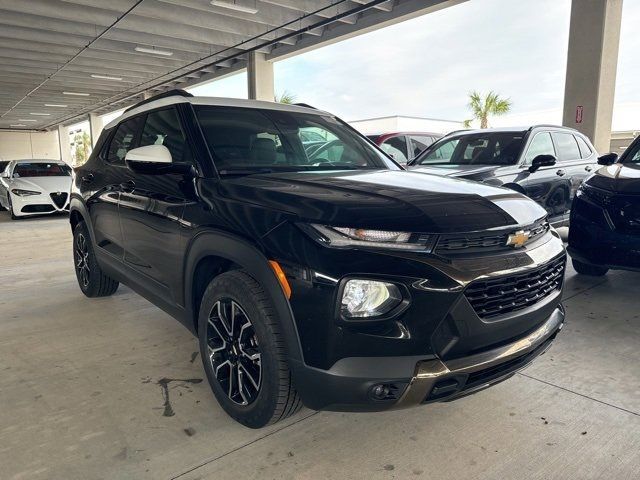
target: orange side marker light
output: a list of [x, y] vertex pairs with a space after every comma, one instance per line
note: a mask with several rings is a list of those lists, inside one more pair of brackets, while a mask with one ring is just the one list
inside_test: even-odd
[[292, 292], [291, 288], [284, 272], [278, 263], [274, 260], [270, 260], [269, 263], [283, 289], [287, 299], [290, 299]]

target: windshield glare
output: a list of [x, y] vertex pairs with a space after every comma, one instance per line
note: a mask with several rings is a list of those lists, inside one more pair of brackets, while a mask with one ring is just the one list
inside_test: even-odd
[[523, 146], [524, 132], [480, 132], [482, 133], [465, 134], [441, 140], [426, 150], [424, 154], [417, 159], [415, 165], [512, 165], [516, 163]]
[[20, 162], [14, 167], [13, 174], [14, 178], [34, 177], [57, 176], [70, 176], [71, 172], [70, 168], [66, 165], [55, 163], [33, 162], [34, 163], [26, 162]]
[[264, 109], [251, 109], [239, 107], [223, 107], [197, 106], [196, 112], [199, 123], [213, 155], [218, 172], [222, 175], [283, 171], [357, 169], [400, 169], [396, 165], [349, 128], [330, 116]]

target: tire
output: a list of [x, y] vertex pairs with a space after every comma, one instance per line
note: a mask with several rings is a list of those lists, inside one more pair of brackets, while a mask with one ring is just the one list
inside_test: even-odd
[[16, 216], [14, 213], [10, 195], [8, 195], [8, 210], [10, 214], [10, 218], [13, 220], [17, 220], [21, 217]]
[[218, 401], [227, 414], [243, 425], [252, 428], [260, 428], [288, 417], [301, 409], [302, 403], [292, 383], [290, 371], [286, 360], [285, 341], [279, 327], [272, 304], [267, 294], [260, 284], [243, 270], [223, 273], [212, 280], [204, 293], [199, 312], [198, 327], [201, 358], [211, 388]]
[[609, 268], [589, 264], [579, 261], [575, 259], [572, 259], [572, 263], [574, 268], [578, 274], [586, 275], [591, 276], [604, 276], [608, 272]]
[[73, 253], [76, 276], [81, 290], [86, 296], [91, 298], [109, 296], [115, 293], [118, 288], [119, 283], [104, 273], [101, 269], [97, 262], [90, 235], [86, 226], [82, 221], [74, 228], [73, 235]]

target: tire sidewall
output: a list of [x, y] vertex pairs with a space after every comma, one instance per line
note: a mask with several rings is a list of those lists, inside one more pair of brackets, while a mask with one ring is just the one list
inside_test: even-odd
[[[273, 332], [267, 323], [266, 313], [260, 305], [255, 295], [251, 290], [251, 284], [242, 280], [245, 274], [231, 272], [221, 275], [213, 280], [204, 293], [199, 312], [198, 325], [200, 351], [204, 369], [211, 388], [219, 403], [230, 416], [242, 424], [251, 428], [260, 428], [270, 422], [276, 409], [279, 387], [279, 376], [278, 361], [274, 346], [274, 339]], [[207, 327], [209, 315], [216, 302], [225, 298], [233, 300], [243, 309], [253, 326], [257, 338], [261, 356], [261, 382], [257, 398], [250, 404], [245, 406], [237, 404], [230, 399], [216, 378], [208, 356], [207, 343]]]

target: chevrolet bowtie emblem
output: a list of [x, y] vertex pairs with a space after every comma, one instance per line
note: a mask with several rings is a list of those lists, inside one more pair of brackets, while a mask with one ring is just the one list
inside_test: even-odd
[[509, 235], [506, 244], [508, 246], [512, 246], [515, 248], [519, 248], [524, 246], [530, 237], [530, 232], [522, 230]]

